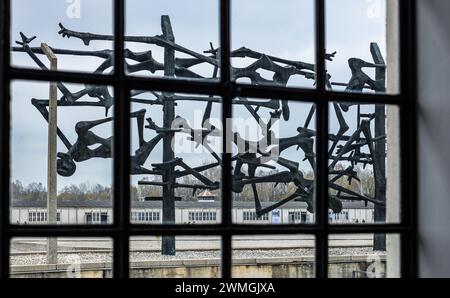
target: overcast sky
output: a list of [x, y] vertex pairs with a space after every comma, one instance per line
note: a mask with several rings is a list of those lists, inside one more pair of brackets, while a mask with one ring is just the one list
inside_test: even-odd
[[[232, 2], [232, 48], [236, 49], [242, 46], [282, 58], [314, 63], [314, 0], [240, 0]], [[20, 38], [19, 31], [29, 36], [37, 35], [31, 46], [39, 46], [42, 41], [56, 48], [94, 50], [112, 48], [111, 42], [94, 41], [87, 48], [80, 40], [63, 38], [58, 33], [58, 23], [62, 22], [69, 29], [112, 35], [112, 2], [108, 0], [81, 1], [47, 0], [13, 0], [12, 5], [12, 42]], [[327, 5], [327, 52], [338, 51], [334, 61], [326, 65], [335, 82], [348, 82], [351, 74], [347, 62], [350, 57], [357, 57], [372, 62], [369, 47], [371, 42], [378, 42], [385, 57], [385, 0], [328, 0]], [[219, 47], [219, 26], [218, 1], [210, 0], [128, 0], [126, 8], [126, 35], [161, 35], [160, 16], [164, 14], [170, 15], [176, 43], [200, 53], [209, 48], [209, 43]], [[25, 184], [32, 182], [46, 183], [47, 124], [40, 114], [31, 104], [31, 98], [48, 99], [48, 84], [18, 81], [12, 85], [12, 180], [20, 180]], [[77, 170], [72, 177], [58, 177], [58, 189], [69, 184], [87, 181], [110, 185], [112, 180], [112, 159], [92, 159], [78, 164]], [[58, 125], [72, 143], [76, 140], [74, 127], [77, 122], [104, 118], [104, 108], [65, 107], [58, 110]], [[311, 105], [297, 103], [291, 105], [291, 122], [280, 122], [280, 137], [295, 136], [297, 126], [302, 126]], [[64, 56], [60, 55], [58, 62], [60, 70], [92, 71], [103, 61], [97, 58]], [[192, 124], [202, 113], [205, 105], [200, 103], [180, 103], [176, 109], [176, 114], [187, 118]], [[163, 50], [151, 46], [127, 42], [126, 47], [139, 51], [151, 49], [157, 61], [163, 62]], [[147, 108], [146, 117], [151, 117], [161, 126], [161, 108], [134, 104], [132, 110]], [[177, 154], [193, 166], [211, 158], [205, 153], [186, 154], [181, 153]], [[13, 53], [12, 62], [15, 66], [35, 67], [34, 63], [25, 53]], [[290, 86], [312, 87], [313, 81], [294, 76], [289, 82]], [[112, 133], [110, 123], [93, 130], [103, 137], [109, 137]], [[157, 147], [146, 164], [148, 168], [152, 162], [161, 162], [162, 150]], [[290, 150], [286, 153], [289, 158], [301, 161], [304, 157], [301, 151]], [[234, 108], [235, 115], [245, 119], [251, 116], [242, 108]], [[194, 69], [204, 75], [211, 75], [212, 67], [199, 67]], [[232, 65], [237, 66], [249, 65], [250, 60], [235, 59]], [[220, 118], [220, 106], [215, 103], [212, 118]], [[82, 89], [82, 85], [66, 84], [72, 92]], [[332, 116], [331, 131], [337, 129], [336, 121]], [[146, 129], [145, 140], [149, 139], [155, 135]], [[59, 142], [57, 151], [66, 152], [66, 148]], [[137, 150], [137, 137], [133, 137], [133, 150]], [[261, 109], [262, 115], [268, 115], [268, 110]], [[135, 136], [135, 122], [132, 122], [133, 132]], [[220, 146], [220, 141], [216, 140], [215, 146]], [[356, 123], [349, 123], [353, 130]], [[178, 53], [176, 57], [186, 57]], [[45, 57], [40, 56], [45, 63]]]

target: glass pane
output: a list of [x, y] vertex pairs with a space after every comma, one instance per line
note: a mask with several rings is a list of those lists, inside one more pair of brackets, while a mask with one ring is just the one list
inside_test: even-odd
[[399, 20], [398, 0], [326, 0], [326, 46], [327, 52], [332, 53], [326, 61], [329, 78], [328, 87], [337, 91], [375, 93], [387, 93], [394, 94], [399, 92]]
[[232, 277], [237, 278], [315, 278], [315, 239], [314, 235], [238, 235], [232, 237], [232, 247], [233, 251], [232, 258]]
[[[11, 224], [111, 224], [113, 220], [112, 199], [112, 169], [113, 107], [113, 95], [111, 87], [72, 84], [25, 81], [13, 81], [11, 91], [12, 97], [11, 106]], [[58, 103], [55, 110], [57, 121], [52, 120], [52, 129], [50, 135], [48, 122], [50, 97]], [[57, 90], [49, 96], [49, 85]]]
[[13, 238], [10, 243], [10, 277], [15, 278], [112, 278], [112, 240], [109, 238], [70, 238], [61, 237], [55, 238]]
[[159, 0], [149, 1], [143, 0], [135, 1], [126, 1], [125, 55], [126, 61], [125, 65], [127, 73], [138, 76], [174, 77], [180, 79], [215, 79], [219, 77], [220, 58], [218, 0], [187, 0], [183, 1], [173, 0]]
[[132, 200], [131, 221], [135, 223], [194, 224], [211, 224], [220, 222], [220, 193], [222, 140], [221, 109], [221, 97], [159, 92], [146, 92], [134, 91], [131, 97], [131, 108], [132, 112], [130, 116], [132, 141], [131, 155], [131, 196]]
[[400, 170], [399, 113], [398, 106], [373, 104], [351, 104], [343, 102], [330, 104], [329, 167], [329, 223], [354, 223], [358, 224], [371, 223], [400, 223]]
[[315, 43], [314, 0], [289, 0], [281, 2], [272, 0], [248, 0], [244, 1], [232, 1], [232, 31], [231, 35], [232, 49], [232, 76], [239, 83], [249, 83], [255, 85], [272, 85], [294, 87], [313, 88], [315, 76]]
[[[130, 238], [130, 278], [217, 278], [221, 277], [221, 236], [135, 236]], [[162, 248], [165, 238], [173, 238], [176, 245], [176, 251], [172, 254], [166, 254]]]
[[[46, 43], [57, 57], [57, 70], [74, 71], [101, 74], [110, 74], [113, 70], [113, 1], [109, 0], [84, 1], [46, 0], [35, 1], [31, 0], [11, 0], [11, 42], [12, 50], [11, 65], [19, 67], [37, 69], [45, 69], [50, 68], [48, 60], [42, 51], [42, 43]], [[40, 62], [35, 60], [39, 58]]]
[[279, 224], [314, 223], [315, 175], [315, 106], [310, 103], [305, 103], [283, 100], [264, 100], [241, 98], [236, 98], [233, 102], [233, 123], [232, 127], [233, 137], [233, 158], [233, 221], [237, 223], [252, 224]]
[[329, 264], [328, 268], [330, 278], [396, 278], [400, 277], [400, 236], [396, 234], [338, 234], [329, 236]]

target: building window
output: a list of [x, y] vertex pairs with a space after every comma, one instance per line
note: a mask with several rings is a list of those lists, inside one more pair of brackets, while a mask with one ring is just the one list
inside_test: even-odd
[[[47, 212], [45, 211], [28, 211], [28, 222], [34, 223], [32, 222], [42, 223], [46, 223], [47, 221]], [[61, 213], [59, 210], [57, 213], [57, 222], [60, 222], [61, 220]]]
[[307, 212], [305, 211], [289, 211], [288, 214], [289, 220], [290, 222], [301, 223], [306, 223], [307, 221]]
[[269, 216], [267, 213], [259, 217], [257, 216], [256, 212], [252, 211], [243, 211], [243, 218], [244, 222], [247, 221], [267, 221], [269, 220]]
[[188, 214], [188, 218], [190, 222], [201, 222], [212, 221], [216, 221], [216, 212], [212, 211], [189, 211]]
[[90, 212], [86, 212], [85, 215], [85, 223], [88, 224], [107, 224], [108, 222], [108, 213], [103, 211], [92, 211]]
[[146, 223], [159, 222], [160, 218], [160, 212], [158, 211], [132, 211], [131, 214], [131, 221], [135, 223]]

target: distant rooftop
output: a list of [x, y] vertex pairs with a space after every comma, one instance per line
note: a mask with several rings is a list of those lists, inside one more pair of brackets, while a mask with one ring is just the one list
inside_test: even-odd
[[214, 198], [217, 196], [211, 192], [207, 190], [204, 190], [204, 191], [197, 195], [197, 197], [202, 199], [205, 198]]
[[[113, 205], [111, 200], [87, 200], [83, 201], [77, 200], [79, 201], [58, 201], [58, 207], [63, 208], [112, 208]], [[196, 201], [175, 201], [175, 207], [180, 209], [195, 208], [221, 208], [221, 201], [208, 201], [200, 203]], [[46, 208], [46, 201], [14, 200], [12, 203], [12, 207], [17, 208]], [[153, 200], [149, 201], [131, 201], [131, 208], [162, 208], [162, 201]], [[366, 207], [365, 202], [343, 202], [343, 209], [373, 209], [375, 205], [368, 203]], [[254, 201], [233, 201], [233, 208], [255, 209], [255, 205]], [[306, 209], [307, 205], [306, 203], [297, 201], [290, 201], [278, 208], [291, 208]], [[260, 202], [263, 208], [270, 206], [276, 202]]]

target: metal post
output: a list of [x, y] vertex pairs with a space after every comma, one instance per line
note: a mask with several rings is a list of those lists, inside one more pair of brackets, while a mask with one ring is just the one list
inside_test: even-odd
[[[56, 82], [50, 82], [49, 95], [49, 108], [48, 131], [48, 162], [47, 185], [47, 224], [57, 224], [57, 86]], [[53, 237], [49, 237], [47, 240], [47, 264], [57, 264], [57, 238]], [[54, 71], [57, 70], [57, 59], [50, 47], [46, 44], [42, 42], [41, 47], [50, 62], [50, 70]]]
[[[172, 166], [165, 167], [162, 177], [165, 183], [163, 186], [163, 224], [175, 224], [175, 197], [174, 186], [175, 182], [174, 167]], [[167, 92], [163, 92], [163, 98], [164, 102], [163, 107], [163, 124], [164, 128], [169, 129], [171, 128], [175, 115], [174, 103], [171, 99], [173, 93]], [[173, 77], [175, 73], [175, 51], [171, 48], [166, 46], [164, 50], [164, 76], [169, 77]], [[172, 146], [173, 132], [168, 131], [164, 133], [163, 142], [163, 163], [171, 161], [175, 158]], [[162, 255], [175, 255], [175, 236], [162, 236]], [[163, 15], [161, 18], [161, 25], [164, 38], [169, 41], [175, 42], [174, 34], [173, 33], [169, 16]]]
[[[386, 139], [375, 142], [374, 163], [375, 191], [375, 198], [380, 201], [386, 202]], [[375, 136], [382, 136], [386, 135], [386, 108], [384, 104], [377, 104], [375, 107]], [[375, 78], [381, 87], [377, 92], [386, 93], [385, 85], [386, 75], [386, 69], [384, 68], [376, 67]], [[386, 234], [375, 233], [374, 236], [374, 240], [373, 249], [382, 251], [386, 250]], [[384, 223], [386, 219], [386, 206], [375, 205], [374, 210], [374, 221], [377, 222]], [[377, 45], [374, 42], [371, 46], [371, 51], [375, 64], [381, 65], [385, 65], [385, 62]]]

